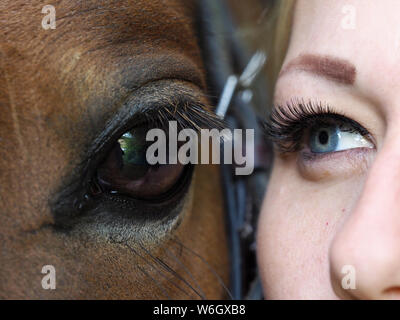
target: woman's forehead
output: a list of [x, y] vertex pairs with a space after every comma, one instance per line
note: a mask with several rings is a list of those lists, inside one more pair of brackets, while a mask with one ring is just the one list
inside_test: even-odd
[[288, 57], [295, 57], [302, 51], [313, 51], [320, 54], [334, 55], [344, 59], [351, 59], [354, 64], [361, 65], [385, 61], [392, 64], [397, 63], [400, 58], [399, 46], [400, 42], [400, 23], [397, 13], [400, 9], [400, 2], [387, 0], [383, 6], [381, 2], [372, 2], [367, 6], [359, 1], [307, 1], [299, 0], [295, 7], [293, 28]]
[[[354, 67], [354, 88], [358, 93], [384, 108], [391, 105], [400, 98], [397, 93], [400, 89], [400, 85], [397, 80], [400, 69], [400, 22], [396, 14], [400, 9], [400, 2], [387, 0], [385, 5], [377, 4], [373, 1], [368, 7], [357, 1], [337, 1], [328, 3], [323, 1], [303, 1], [299, 0], [295, 7], [293, 26], [289, 47], [283, 66], [283, 70], [293, 69], [293, 65], [299, 66], [299, 62], [303, 62], [301, 68], [313, 71], [318, 74], [325, 73], [331, 69], [338, 73], [340, 68], [345, 73], [350, 74], [346, 70], [350, 66]], [[304, 57], [317, 57], [318, 59], [304, 59]], [[315, 65], [319, 63], [321, 70], [317, 70]], [[329, 56], [329, 63], [324, 62]], [[310, 64], [311, 60], [318, 63]], [[345, 62], [339, 65], [337, 61]]]

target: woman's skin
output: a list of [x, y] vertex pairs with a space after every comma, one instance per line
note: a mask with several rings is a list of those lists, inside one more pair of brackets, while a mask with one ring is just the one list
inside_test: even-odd
[[[293, 28], [288, 50], [276, 87], [274, 103], [281, 106], [294, 98], [327, 103], [333, 111], [339, 112], [361, 124], [371, 135], [369, 148], [354, 148], [330, 154], [315, 161], [305, 161], [298, 152], [287, 155], [276, 153], [272, 175], [259, 222], [258, 237], [258, 258], [266, 299], [400, 299], [400, 18], [400, 0], [372, 1], [344, 1], [298, 0], [295, 6]], [[354, 267], [356, 289], [342, 288], [342, 279], [351, 272], [342, 269], [346, 264]]]

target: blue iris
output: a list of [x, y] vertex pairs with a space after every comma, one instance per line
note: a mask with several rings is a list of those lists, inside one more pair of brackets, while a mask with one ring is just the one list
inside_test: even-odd
[[309, 145], [311, 152], [316, 153], [323, 153], [332, 152], [336, 151], [339, 143], [340, 135], [340, 131], [337, 125], [327, 125], [325, 126], [320, 126], [312, 128], [310, 134], [309, 141]]

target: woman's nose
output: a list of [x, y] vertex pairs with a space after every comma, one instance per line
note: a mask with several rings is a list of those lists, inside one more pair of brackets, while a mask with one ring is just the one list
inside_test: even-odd
[[333, 240], [330, 250], [330, 267], [332, 287], [339, 296], [345, 298], [372, 299], [400, 299], [400, 135], [393, 137], [391, 143], [387, 140], [383, 148], [379, 151], [375, 160], [369, 171], [362, 194], [354, 208]]

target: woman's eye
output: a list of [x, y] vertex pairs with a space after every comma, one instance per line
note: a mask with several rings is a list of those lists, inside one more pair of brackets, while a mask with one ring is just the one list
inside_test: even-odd
[[343, 125], [335, 124], [326, 124], [322, 125], [316, 125], [311, 128], [308, 140], [308, 147], [312, 153], [323, 153], [334, 152], [357, 148], [372, 148], [374, 147], [371, 141], [370, 141], [355, 129], [348, 125], [342, 124]]
[[146, 151], [149, 144], [146, 140], [147, 127], [139, 127], [125, 133], [119, 138], [106, 158], [99, 167], [97, 173], [97, 182], [103, 190], [114, 193], [118, 193], [130, 196], [134, 198], [151, 200], [159, 198], [170, 191], [182, 175], [184, 170], [184, 166], [180, 164], [150, 165], [146, 159]]

